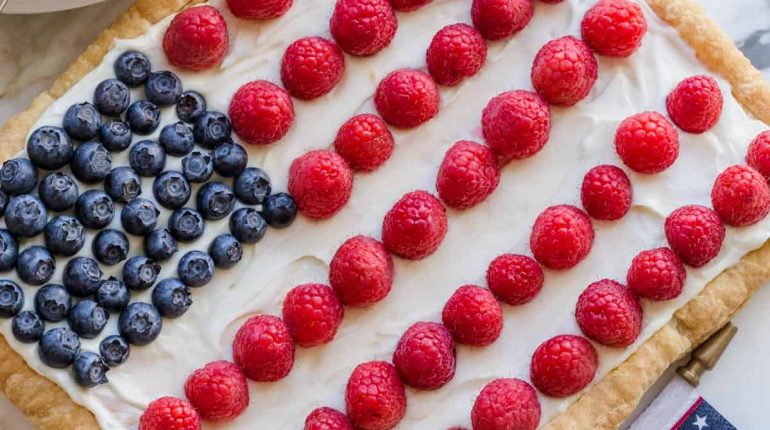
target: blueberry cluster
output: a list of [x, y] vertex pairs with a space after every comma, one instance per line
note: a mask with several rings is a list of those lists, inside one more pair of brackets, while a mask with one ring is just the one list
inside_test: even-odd
[[[39, 358], [52, 368], [73, 368], [75, 381], [86, 388], [107, 382], [106, 371], [128, 360], [130, 345], [148, 345], [159, 336], [164, 318], [180, 318], [192, 304], [191, 289], [209, 284], [216, 269], [228, 269], [242, 260], [243, 244], [259, 243], [269, 227], [287, 228], [297, 215], [294, 200], [286, 193], [271, 193], [270, 177], [260, 168], [247, 166], [247, 151], [232, 140], [229, 117], [221, 113], [207, 110], [205, 97], [194, 91], [183, 91], [181, 80], [171, 71], [152, 71], [148, 57], [138, 51], [128, 51], [119, 56], [114, 65], [115, 78], [104, 80], [95, 89], [92, 101], [75, 104], [67, 109], [61, 127], [43, 126], [29, 135], [26, 158], [10, 159], [0, 167], [0, 216], [4, 216], [5, 228], [0, 230], [0, 272], [14, 270], [22, 283], [39, 287], [34, 296], [34, 307], [24, 311], [24, 290], [14, 280], [0, 279], [0, 318], [12, 318], [12, 332], [19, 342], [38, 343]], [[178, 243], [196, 242], [204, 233], [207, 222], [228, 218], [230, 233], [217, 236], [205, 250], [190, 250], [179, 259], [176, 278], [160, 279], [161, 264], [178, 252]], [[81, 350], [81, 339], [99, 338], [113, 313], [118, 315], [118, 332], [101, 340], [98, 353]], [[153, 134], [160, 126], [161, 108], [174, 106], [179, 121], [161, 128], [157, 140], [133, 138]], [[61, 284], [51, 283], [56, 271], [56, 257], [67, 257], [61, 276]], [[152, 200], [142, 197], [142, 177], [152, 178]], [[89, 255], [78, 255], [86, 244], [86, 230], [95, 230]], [[166, 169], [167, 157], [182, 157], [180, 171]], [[130, 236], [142, 237], [144, 248], [131, 254]], [[128, 149], [128, 165], [114, 165], [113, 156]], [[132, 295], [152, 288], [149, 303], [132, 300]], [[105, 275], [101, 267], [122, 265], [122, 270], [114, 276]], [[171, 212], [166, 226], [159, 225], [163, 209]], [[146, 99], [131, 101], [142, 85]], [[33, 239], [42, 233], [42, 241]]]

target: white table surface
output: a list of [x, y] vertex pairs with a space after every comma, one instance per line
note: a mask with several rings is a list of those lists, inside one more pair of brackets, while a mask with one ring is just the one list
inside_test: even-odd
[[[104, 28], [131, 4], [133, 0], [112, 0], [106, 3], [87, 7], [79, 10], [32, 16], [0, 15], [0, 123], [5, 122], [13, 114], [24, 109], [33, 97], [44, 90], [89, 43]], [[770, 366], [766, 365], [770, 352], [770, 319], [766, 316], [770, 305], [770, 287], [766, 287], [758, 292], [749, 304], [733, 321], [739, 328], [738, 333], [716, 369], [704, 376], [699, 392], [741, 430], [770, 429], [766, 416], [770, 401]], [[752, 59], [757, 67], [763, 69], [766, 77], [770, 80], [770, 0], [700, 0], [709, 13]], [[0, 430], [32, 430], [18, 411], [0, 395]]]

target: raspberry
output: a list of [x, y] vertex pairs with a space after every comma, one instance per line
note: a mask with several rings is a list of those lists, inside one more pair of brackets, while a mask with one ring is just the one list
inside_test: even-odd
[[556, 270], [568, 269], [576, 265], [586, 257], [591, 249], [594, 237], [594, 233], [590, 218], [581, 210], [571, 205], [556, 205], [546, 209], [535, 219], [530, 238], [530, 247], [536, 260], [545, 267]]
[[498, 187], [500, 176], [500, 168], [495, 155], [492, 150], [485, 146], [471, 141], [459, 141], [448, 150], [439, 168], [436, 185], [439, 196], [448, 206], [457, 209], [463, 209], [471, 207], [485, 200]]
[[717, 213], [708, 207], [697, 205], [686, 205], [675, 210], [665, 219], [665, 233], [670, 247], [682, 262], [693, 267], [701, 267], [717, 256], [721, 248], [725, 235], [725, 228]]
[[575, 313], [578, 324], [585, 335], [603, 345], [614, 347], [625, 347], [630, 345], [636, 340], [640, 333], [642, 324], [642, 309], [637, 298], [630, 289], [615, 281], [607, 279], [603, 279], [589, 285], [578, 298]]
[[164, 35], [163, 42], [163, 49], [170, 63], [180, 68], [194, 71], [206, 69], [221, 63], [227, 53], [229, 42], [227, 24], [224, 18], [216, 8], [209, 6], [201, 6], [187, 9], [179, 13], [174, 17]]
[[667, 111], [673, 122], [683, 130], [692, 133], [703, 133], [715, 125], [721, 115], [723, 104], [723, 97], [718, 84], [713, 78], [703, 75], [698, 75], [683, 79], [666, 98]]
[[341, 156], [330, 150], [313, 150], [295, 159], [289, 169], [289, 175], [288, 190], [295, 200], [299, 211], [309, 217], [319, 219], [326, 219], [337, 213], [348, 201], [352, 192], [353, 180], [353, 172]]
[[597, 80], [598, 74], [598, 66], [596, 58], [584, 42], [572, 36], [566, 36], [547, 42], [537, 53], [532, 66], [531, 75], [532, 84], [536, 91], [548, 102], [555, 105], [572, 106], [586, 97]]
[[515, 378], [502, 378], [491, 381], [483, 388], [474, 403], [471, 415], [473, 430], [499, 430], [503, 429], [518, 430], [535, 430], [538, 426], [540, 420], [541, 410], [535, 391], [529, 383]]
[[584, 177], [581, 189], [581, 199], [584, 210], [593, 218], [600, 220], [616, 220], [622, 218], [630, 209], [632, 198], [632, 192], [631, 183], [627, 175], [620, 168], [610, 165], [599, 165], [589, 170]]
[[333, 14], [330, 21], [330, 28], [332, 36], [344, 51], [355, 56], [366, 56], [375, 54], [389, 45], [394, 37], [398, 26], [396, 15], [388, 0], [337, 0]]
[[382, 240], [386, 249], [399, 257], [411, 260], [420, 260], [434, 253], [446, 235], [447, 225], [446, 209], [436, 197], [423, 190], [418, 190], [406, 194], [396, 202], [386, 215], [383, 221], [382, 232]]
[[308, 415], [305, 421], [304, 430], [354, 430], [354, 428], [347, 416], [341, 412], [335, 409], [327, 407], [322, 407], [314, 410]]
[[770, 130], [761, 133], [752, 141], [748, 149], [746, 157], [746, 161], [748, 165], [755, 169], [764, 176], [766, 180], [770, 180]]
[[189, 376], [184, 387], [185, 394], [200, 415], [202, 419], [210, 421], [225, 421], [236, 417], [242, 413], [249, 404], [249, 393], [245, 375], [237, 365], [224, 360], [210, 363], [203, 368], [195, 371]]
[[282, 379], [291, 371], [294, 361], [294, 345], [288, 327], [281, 319], [270, 315], [257, 315], [244, 323], [237, 332], [233, 342], [233, 355], [235, 363], [242, 367], [246, 376], [250, 379], [260, 382], [272, 382]]
[[451, 334], [442, 324], [430, 322], [418, 322], [409, 327], [398, 342], [393, 358], [393, 362], [405, 384], [421, 390], [432, 390], [440, 388], [449, 382], [455, 374], [456, 362], [456, 353]]
[[294, 119], [294, 107], [290, 96], [286, 91], [274, 84], [263, 80], [257, 80], [245, 84], [236, 91], [229, 107], [229, 114], [234, 131], [247, 143], [259, 145], [269, 144], [281, 139], [288, 131]]
[[662, 115], [656, 112], [643, 112], [631, 116], [622, 121], [616, 132], [614, 141], [616, 151], [626, 166], [639, 173], [652, 174], [663, 171], [675, 162], [679, 153], [679, 140], [678, 135], [672, 124]]
[[459, 84], [465, 78], [475, 75], [481, 68], [486, 60], [487, 46], [481, 34], [474, 27], [460, 23], [446, 26], [435, 34], [428, 48], [426, 56], [428, 70], [438, 84], [452, 86]]
[[391, 4], [395, 10], [405, 12], [409, 11], [413, 11], [422, 7], [432, 2], [434, 0], [391, 0]]
[[474, 25], [487, 40], [499, 40], [513, 35], [521, 30], [528, 24], [532, 17], [533, 13], [533, 6], [531, 0], [473, 0], [471, 14]]
[[294, 288], [287, 293], [283, 307], [283, 318], [291, 334], [293, 340], [302, 347], [312, 347], [330, 342], [334, 337], [344, 315], [343, 307], [333, 290], [328, 286], [321, 284], [304, 284]]
[[503, 326], [503, 320], [502, 309], [492, 293], [488, 290], [475, 285], [466, 285], [458, 288], [445, 304], [442, 313], [442, 322], [452, 334], [455, 341], [461, 344], [473, 346], [485, 346], [491, 344], [500, 336]]
[[494, 259], [490, 264], [486, 276], [487, 284], [494, 295], [500, 300], [511, 305], [519, 305], [527, 303], [534, 299], [541, 290], [544, 282], [544, 275], [543, 271], [536, 261], [528, 256], [511, 254], [503, 254]]
[[185, 401], [174, 397], [162, 397], [151, 402], [147, 407], [140, 419], [139, 430], [200, 430], [201, 426], [199, 414], [192, 405]]
[[534, 386], [544, 394], [554, 397], [565, 397], [575, 394], [587, 386], [593, 379], [598, 366], [598, 357], [595, 349], [588, 340], [580, 336], [570, 335], [559, 335], [544, 342], [537, 348], [532, 357], [530, 369], [530, 378]]
[[517, 90], [500, 94], [489, 101], [482, 114], [482, 131], [487, 143], [503, 162], [507, 162], [513, 159], [521, 159], [530, 157], [540, 151], [549, 139], [551, 126], [549, 106], [541, 97], [534, 93], [522, 90]]
[[383, 164], [391, 156], [394, 145], [394, 137], [382, 119], [375, 115], [369, 114], [361, 114], [351, 118], [340, 127], [334, 142], [334, 150], [343, 157], [354, 170], [373, 171]]
[[292, 4], [293, 0], [227, 0], [227, 4], [230, 10], [236, 17], [244, 19], [257, 20], [270, 19], [279, 17], [283, 15], [288, 11]]
[[711, 194], [712, 206], [726, 224], [739, 227], [754, 224], [764, 218], [770, 210], [770, 187], [764, 177], [751, 167], [743, 165], [734, 165], [725, 169], [716, 179], [713, 185]]
[[600, 0], [586, 12], [581, 23], [581, 30], [582, 38], [593, 51], [600, 55], [616, 57], [628, 57], [638, 49], [647, 30], [647, 24], [641, 6], [629, 0]]
[[329, 273], [330, 284], [343, 304], [350, 306], [366, 306], [382, 300], [391, 291], [393, 280], [393, 261], [381, 242], [375, 239], [364, 236], [355, 236], [345, 241], [337, 250], [330, 264]]
[[642, 251], [634, 257], [628, 270], [627, 277], [628, 287], [634, 291], [640, 297], [655, 301], [669, 300], [678, 297], [683, 288], [686, 277], [686, 271], [682, 263], [670, 249], [666, 247]]
[[361, 430], [386, 430], [395, 427], [405, 415], [406, 409], [406, 399], [404, 386], [395, 367], [389, 363], [382, 361], [373, 361], [358, 365], [353, 371], [347, 383], [345, 399], [347, 414], [355, 427]]
[[297, 40], [287, 47], [282, 59], [280, 75], [284, 86], [291, 95], [303, 100], [310, 100], [327, 94], [338, 84], [342, 77], [345, 69], [344, 56], [338, 46], [333, 42], [321, 37], [305, 37]]
[[429, 120], [438, 114], [440, 98], [437, 85], [429, 74], [421, 71], [408, 69], [399, 69], [388, 74], [378, 85], [374, 99], [377, 110], [382, 118], [389, 124], [397, 127], [410, 128], [415, 127]]

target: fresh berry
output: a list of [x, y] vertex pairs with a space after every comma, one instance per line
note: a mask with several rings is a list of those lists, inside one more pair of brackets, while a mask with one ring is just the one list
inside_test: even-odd
[[224, 421], [232, 419], [241, 414], [249, 404], [249, 393], [246, 378], [242, 370], [236, 365], [227, 361], [222, 360], [209, 363], [200, 369], [195, 370], [188, 378], [185, 384], [185, 394], [200, 415], [202, 419], [210, 421]]
[[302, 100], [311, 100], [322, 96], [330, 92], [341, 80], [345, 69], [344, 57], [341, 50], [333, 41], [320, 37], [305, 37], [297, 40], [288, 46], [282, 58], [280, 74], [284, 86], [291, 95]]
[[367, 430], [386, 430], [395, 427], [405, 415], [406, 409], [406, 399], [404, 386], [395, 367], [389, 363], [382, 361], [373, 361], [360, 364], [353, 371], [347, 383], [345, 399], [347, 414], [356, 429]]
[[130, 301], [131, 297], [130, 292], [124, 282], [112, 276], [107, 279], [101, 281], [98, 289], [95, 295], [96, 302], [102, 307], [110, 311], [119, 312], [126, 308]]
[[180, 280], [190, 287], [200, 287], [205, 285], [211, 281], [215, 272], [215, 265], [213, 259], [207, 253], [197, 250], [193, 250], [186, 253], [180, 260], [178, 265], [177, 274]]
[[66, 132], [71, 138], [82, 141], [86, 141], [97, 136], [98, 130], [101, 125], [101, 116], [94, 105], [84, 101], [83, 103], [75, 104], [69, 107], [65, 113], [63, 119], [63, 127]]
[[683, 79], [666, 98], [667, 111], [673, 122], [683, 130], [692, 133], [702, 133], [713, 127], [720, 118], [723, 106], [723, 96], [718, 83], [711, 76], [697, 75]]
[[327, 407], [321, 407], [312, 411], [306, 418], [304, 426], [304, 430], [355, 430], [352, 424], [345, 414], [335, 409]]
[[97, 290], [103, 274], [97, 262], [89, 257], [78, 256], [69, 260], [65, 266], [63, 274], [63, 283], [69, 293], [77, 297], [87, 297], [93, 295]]
[[521, 159], [530, 157], [539, 152], [548, 141], [551, 128], [550, 109], [547, 103], [537, 94], [522, 90], [517, 90], [503, 93], [491, 99], [485, 108], [482, 115], [482, 130], [486, 142], [504, 163], [514, 159]]
[[397, 127], [413, 128], [429, 120], [437, 115], [439, 110], [440, 95], [436, 83], [430, 75], [422, 71], [409, 69], [398, 69], [385, 76], [377, 87], [374, 101], [379, 114], [387, 123]]
[[587, 386], [593, 379], [598, 366], [598, 356], [595, 349], [588, 340], [580, 336], [568, 335], [559, 335], [548, 340], [541, 344], [533, 354], [530, 369], [530, 377], [534, 386], [545, 395], [553, 397], [566, 397], [575, 394]]
[[160, 314], [158, 310], [155, 306], [145, 303], [139, 302], [135, 302], [130, 304], [120, 315], [118, 322], [118, 330], [120, 334], [129, 344], [143, 346], [153, 342], [158, 336], [162, 328], [162, 322]]
[[213, 149], [220, 144], [229, 140], [231, 135], [232, 127], [230, 120], [225, 114], [215, 111], [207, 111], [198, 115], [195, 120], [193, 127], [193, 131], [195, 142], [207, 149]]
[[456, 362], [455, 346], [450, 333], [442, 324], [431, 322], [418, 322], [409, 327], [399, 340], [392, 360], [405, 384], [421, 390], [432, 390], [440, 388], [449, 382], [455, 374]]
[[232, 142], [224, 142], [215, 149], [212, 153], [214, 169], [218, 173], [224, 177], [236, 177], [244, 171], [248, 162], [248, 156], [246, 150], [239, 144]]
[[159, 138], [159, 142], [166, 154], [174, 156], [183, 156], [189, 154], [192, 150], [195, 144], [192, 127], [180, 121], [173, 124], [168, 124], [162, 128]]
[[130, 354], [130, 347], [127, 341], [119, 335], [111, 335], [101, 341], [99, 349], [102, 356], [109, 367], [115, 367], [126, 362]]
[[146, 236], [155, 229], [160, 212], [153, 202], [149, 200], [141, 198], [136, 198], [124, 206], [121, 211], [121, 223], [125, 231], [130, 234], [140, 236]]
[[344, 123], [340, 128], [334, 142], [334, 150], [346, 160], [353, 170], [373, 171], [385, 162], [391, 156], [394, 145], [394, 138], [384, 121], [374, 114], [361, 114], [353, 117]]
[[198, 116], [205, 112], [207, 108], [207, 104], [205, 98], [199, 92], [190, 90], [183, 93], [176, 105], [176, 112], [179, 119], [186, 123], [192, 124]]
[[199, 212], [191, 208], [181, 208], [174, 211], [169, 219], [168, 228], [171, 234], [177, 241], [184, 242], [191, 242], [203, 235], [205, 228], [205, 221]]
[[141, 178], [135, 170], [128, 166], [121, 166], [111, 170], [105, 179], [104, 188], [108, 195], [115, 201], [122, 203], [127, 203], [142, 194], [141, 186], [142, 182]]
[[759, 134], [751, 143], [747, 151], [746, 159], [746, 163], [764, 176], [766, 180], [770, 180], [770, 131], [764, 131]]
[[137, 291], [145, 290], [151, 287], [156, 281], [162, 267], [156, 262], [144, 256], [136, 256], [129, 259], [124, 265], [122, 271], [122, 278], [129, 289]]
[[704, 206], [696, 205], [686, 205], [675, 210], [665, 219], [665, 233], [670, 247], [683, 263], [693, 267], [701, 267], [716, 257], [720, 250], [725, 236], [725, 228], [718, 214], [713, 210]]
[[140, 418], [139, 430], [200, 430], [201, 426], [199, 414], [192, 405], [185, 401], [174, 397], [162, 397], [150, 403]]
[[183, 69], [196, 71], [210, 68], [222, 62], [228, 50], [229, 41], [227, 24], [223, 16], [214, 6], [201, 6], [184, 9], [174, 17], [164, 35], [163, 42], [163, 49], [170, 63]]
[[178, 250], [176, 241], [167, 228], [154, 230], [144, 238], [144, 252], [146, 256], [155, 261], [164, 261], [172, 257]]
[[53, 322], [58, 322], [64, 320], [72, 306], [72, 300], [71, 296], [64, 286], [54, 284], [49, 284], [39, 289], [35, 295], [34, 304], [35, 310], [40, 317], [46, 321]]
[[243, 250], [241, 245], [235, 237], [229, 234], [221, 234], [213, 240], [209, 248], [209, 254], [212, 258], [216, 267], [224, 269], [230, 268], [236, 265], [242, 258], [243, 254]]
[[236, 178], [233, 185], [233, 190], [237, 199], [246, 204], [251, 205], [255, 205], [262, 204], [266, 198], [270, 195], [271, 189], [271, 183], [268, 174], [263, 170], [257, 167], [246, 167]]
[[578, 298], [575, 313], [578, 324], [585, 335], [603, 345], [614, 347], [625, 347], [631, 345], [638, 337], [641, 331], [643, 315], [639, 301], [631, 289], [613, 280], [603, 279], [589, 285]]
[[76, 333], [66, 327], [56, 327], [45, 332], [41, 337], [38, 348], [38, 353], [42, 362], [52, 368], [66, 368], [74, 363], [76, 357], [80, 351], [80, 339]]
[[75, 150], [70, 165], [73, 175], [82, 182], [90, 184], [96, 183], [105, 179], [111, 171], [111, 156], [109, 151], [100, 143], [95, 141], [81, 143]]
[[585, 13], [581, 23], [581, 30], [582, 38], [593, 51], [600, 55], [616, 57], [628, 57], [638, 49], [647, 30], [647, 24], [641, 6], [629, 0], [600, 0]]
[[120, 116], [128, 108], [130, 100], [130, 91], [126, 84], [117, 79], [106, 79], [98, 84], [94, 92], [93, 103], [100, 113], [107, 116]]
[[533, 13], [533, 6], [531, 0], [474, 0], [472, 4], [471, 15], [474, 25], [487, 40], [499, 40], [510, 36], [520, 31], [528, 24], [532, 17]]
[[380, 301], [390, 292], [393, 282], [393, 261], [381, 242], [373, 238], [359, 235], [346, 240], [337, 250], [330, 264], [329, 271], [329, 277], [330, 283], [342, 303], [348, 306], [366, 306]]
[[403, 12], [413, 11], [418, 9], [432, 2], [434, 0], [390, 0], [391, 5], [395, 10]]
[[76, 358], [73, 367], [74, 380], [79, 385], [87, 388], [94, 387], [98, 385], [109, 383], [106, 374], [110, 368], [100, 354], [86, 351], [79, 354]]
[[290, 166], [288, 188], [295, 201], [300, 212], [309, 217], [319, 219], [326, 219], [337, 213], [348, 201], [352, 192], [353, 180], [353, 175], [352, 171], [343, 158], [335, 152], [328, 150], [313, 150], [295, 159]]
[[265, 235], [267, 228], [267, 224], [256, 209], [248, 207], [236, 210], [232, 215], [229, 222], [230, 233], [240, 242], [243, 243], [253, 244], [259, 242]]
[[294, 288], [287, 293], [283, 306], [283, 319], [289, 329], [292, 338], [297, 345], [304, 347], [311, 347], [324, 344], [332, 341], [342, 320], [344, 313], [342, 305], [333, 290], [328, 286], [321, 284], [304, 284]]
[[183, 315], [193, 303], [190, 289], [178, 279], [171, 278], [160, 281], [153, 289], [151, 298], [153, 304], [163, 318], [177, 318]]
[[494, 259], [489, 265], [486, 276], [488, 287], [498, 299], [511, 305], [519, 305], [527, 303], [533, 300], [541, 290], [544, 282], [544, 274], [542, 269], [536, 261], [528, 256], [512, 254], [503, 254]]
[[42, 336], [45, 329], [45, 324], [41, 318], [35, 312], [29, 311], [22, 311], [13, 318], [12, 325], [12, 332], [16, 340], [23, 343], [36, 343]]
[[138, 51], [126, 51], [119, 56], [116, 60], [113, 67], [116, 77], [130, 87], [135, 87], [140, 85], [146, 81], [151, 69], [150, 61], [146, 55]]
[[503, 326], [503, 320], [502, 309], [492, 293], [488, 290], [475, 285], [466, 285], [457, 289], [445, 304], [442, 313], [442, 322], [452, 334], [455, 341], [461, 344], [475, 346], [485, 346], [491, 344], [500, 336]]
[[270, 382], [282, 379], [291, 371], [294, 363], [294, 345], [288, 327], [280, 318], [268, 315], [258, 315], [245, 322], [237, 332], [233, 342], [233, 355], [235, 363], [242, 367], [248, 378], [260, 382]]
[[263, 204], [260, 214], [271, 227], [280, 229], [289, 227], [293, 222], [296, 217], [297, 211], [297, 206], [294, 200], [289, 194], [283, 193], [277, 193], [268, 196]]
[[292, 4], [293, 0], [227, 0], [227, 4], [231, 12], [237, 17], [242, 19], [257, 20], [273, 19], [282, 16], [288, 11]]
[[655, 301], [669, 300], [678, 297], [683, 289], [686, 276], [686, 272], [682, 263], [670, 249], [666, 247], [642, 251], [634, 257], [628, 270], [626, 279], [628, 287], [640, 297]]
[[444, 27], [435, 34], [427, 50], [426, 59], [429, 72], [437, 83], [441, 85], [453, 86], [459, 84], [464, 78], [473, 76], [479, 71], [485, 62], [487, 53], [486, 43], [480, 32], [468, 24], [459, 23]]
[[109, 316], [109, 312], [94, 301], [89, 299], [83, 299], [73, 306], [68, 314], [68, 323], [70, 328], [82, 338], [91, 339], [96, 338], [102, 331], [108, 322]]
[[38, 182], [38, 171], [31, 161], [25, 158], [16, 158], [4, 162], [0, 171], [0, 185], [7, 194], [12, 196], [29, 193], [34, 189]]
[[17, 241], [9, 231], [5, 229], [0, 229], [0, 271], [4, 272], [12, 269], [16, 266], [19, 250], [19, 246]]
[[235, 205], [235, 195], [230, 187], [220, 182], [209, 182], [202, 186], [199, 190], [196, 196], [196, 206], [199, 213], [207, 220], [214, 220], [223, 219], [231, 213]]
[[742, 165], [734, 165], [727, 168], [717, 176], [711, 192], [712, 206], [726, 224], [739, 227], [757, 223], [770, 212], [770, 187], [765, 179], [759, 172], [748, 166]]
[[166, 164], [166, 154], [162, 147], [157, 141], [149, 140], [143, 140], [133, 145], [129, 152], [129, 163], [134, 170], [140, 175], [144, 177], [156, 177], [162, 172]]
[[594, 238], [594, 231], [590, 219], [582, 210], [570, 205], [558, 205], [547, 208], [537, 217], [533, 226], [530, 238], [530, 247], [536, 260], [545, 267], [556, 270], [561, 270], [573, 267], [585, 258], [591, 250]]
[[3, 191], [1, 185], [0, 187], [0, 216], [4, 215], [9, 201], [9, 197], [7, 193]]
[[5, 215], [6, 228], [17, 238], [25, 238], [32, 237], [43, 231], [46, 225], [47, 217], [47, 212], [42, 202], [38, 198], [25, 194], [23, 195], [15, 196], [10, 199]]
[[18, 256], [16, 271], [20, 280], [31, 285], [42, 285], [49, 281], [53, 276], [56, 268], [55, 260], [47, 248], [42, 246], [32, 246], [22, 251]]
[[599, 165], [589, 170], [584, 176], [581, 188], [581, 199], [583, 208], [592, 218], [600, 220], [616, 220], [622, 218], [629, 210], [631, 206], [632, 196], [631, 182], [626, 174], [620, 168], [610, 165]]
[[182, 159], [182, 170], [183, 174], [188, 181], [192, 183], [204, 183], [211, 177], [214, 171], [213, 159], [211, 155], [207, 153], [202, 153], [198, 151], [194, 151]]
[[106, 148], [112, 152], [119, 152], [128, 148], [132, 142], [133, 136], [131, 129], [128, 123], [117, 119], [113, 119], [102, 124], [99, 130], [99, 139]]
[[496, 155], [489, 147], [470, 141], [458, 141], [447, 151], [438, 171], [436, 186], [439, 196], [447, 206], [457, 209], [467, 209], [482, 202], [498, 187], [500, 176], [500, 169]]
[[233, 130], [247, 143], [259, 145], [269, 144], [280, 140], [288, 131], [294, 120], [294, 107], [291, 98], [287, 92], [276, 85], [264, 80], [256, 80], [248, 83], [239, 88], [233, 97], [229, 109], [229, 113], [232, 123]]
[[411, 260], [420, 260], [434, 253], [443, 240], [447, 232], [448, 224], [445, 208], [436, 197], [425, 191], [417, 190], [406, 194], [393, 205], [384, 218], [382, 228], [382, 240], [386, 249], [399, 257]]
[[389, 45], [394, 38], [398, 25], [395, 13], [388, 0], [337, 0], [333, 14], [330, 21], [331, 34], [342, 49], [349, 54], [356, 56], [366, 56], [375, 54]]
[[75, 212], [77, 217], [85, 227], [95, 229], [100, 229], [109, 225], [113, 218], [115, 209], [113, 200], [105, 192], [98, 190], [88, 190], [78, 197], [75, 204]]
[[150, 134], [158, 128], [160, 121], [160, 110], [157, 105], [148, 100], [139, 100], [130, 105], [126, 113], [126, 120], [132, 132], [141, 135], [145, 135]]
[[52, 170], [58, 169], [65, 166], [71, 160], [74, 148], [70, 138], [62, 128], [56, 127], [43, 126], [32, 132], [27, 142], [27, 155], [34, 165], [43, 169]]
[[45, 243], [48, 250], [57, 255], [66, 256], [71, 256], [77, 253], [83, 246], [85, 242], [85, 233], [84, 226], [75, 218], [69, 215], [57, 215], [48, 222], [44, 230]]
[[18, 314], [24, 305], [25, 300], [23, 291], [15, 282], [8, 280], [0, 280], [0, 318], [10, 318]]
[[535, 430], [540, 422], [541, 410], [535, 391], [529, 383], [516, 378], [501, 378], [492, 381], [485, 386], [475, 400], [471, 414], [471, 419], [474, 430], [499, 430], [503, 429], [516, 430]]
[[190, 184], [186, 178], [182, 173], [175, 171], [166, 171], [157, 176], [153, 183], [153, 194], [157, 202], [164, 207], [172, 210], [180, 208], [186, 204], [191, 196], [191, 188]]
[[596, 58], [584, 42], [572, 36], [566, 36], [547, 42], [537, 53], [532, 66], [531, 75], [532, 84], [539, 95], [551, 104], [565, 106], [572, 106], [586, 97], [597, 80], [598, 72], [598, 66]]

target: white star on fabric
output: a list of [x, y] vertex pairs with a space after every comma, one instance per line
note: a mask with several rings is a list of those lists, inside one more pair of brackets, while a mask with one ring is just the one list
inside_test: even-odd
[[698, 430], [702, 430], [705, 427], [709, 427], [706, 421], [707, 416], [704, 416], [696, 415], [696, 419], [693, 423], [692, 425], [698, 427]]

